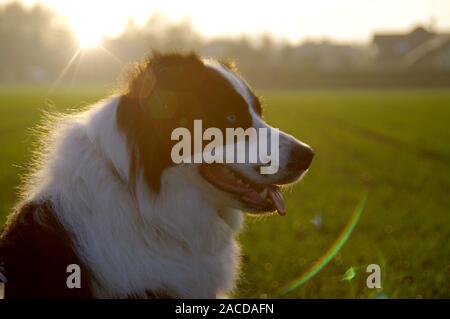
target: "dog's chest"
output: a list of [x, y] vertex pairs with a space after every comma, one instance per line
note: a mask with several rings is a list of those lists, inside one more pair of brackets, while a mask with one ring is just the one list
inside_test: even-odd
[[[125, 262], [121, 265], [115, 264], [117, 276], [113, 277], [111, 275], [103, 276], [104, 281], [95, 280], [93, 284], [95, 296], [102, 298], [144, 298], [214, 298], [227, 292], [233, 288], [236, 268], [238, 263], [239, 249], [233, 239], [229, 244], [223, 246], [221, 250], [212, 254], [208, 253], [181, 253], [175, 250], [165, 255], [143, 258], [139, 258], [136, 253], [134, 262]], [[119, 268], [122, 268], [123, 272], [119, 274]]]

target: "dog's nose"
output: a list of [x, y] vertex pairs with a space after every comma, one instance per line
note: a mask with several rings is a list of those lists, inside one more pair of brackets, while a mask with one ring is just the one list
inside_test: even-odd
[[304, 144], [297, 144], [291, 149], [289, 163], [288, 161], [287, 168], [291, 171], [303, 171], [309, 168], [310, 165], [314, 156], [314, 150], [310, 147]]

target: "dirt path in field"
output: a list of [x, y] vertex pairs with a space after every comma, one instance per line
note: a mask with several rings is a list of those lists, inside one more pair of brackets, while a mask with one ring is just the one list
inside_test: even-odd
[[311, 111], [299, 110], [309, 116], [312, 116], [330, 123], [339, 128], [359, 135], [376, 142], [384, 145], [388, 145], [396, 148], [416, 155], [422, 158], [438, 162], [450, 167], [450, 157], [443, 153], [409, 144], [399, 139], [382, 133], [376, 130], [372, 129], [335, 117], [329, 115], [321, 114]]

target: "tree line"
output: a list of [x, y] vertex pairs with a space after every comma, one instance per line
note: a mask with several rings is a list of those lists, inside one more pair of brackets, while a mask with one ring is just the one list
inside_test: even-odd
[[41, 5], [25, 7], [15, 1], [0, 7], [0, 83], [51, 83], [57, 80], [61, 83], [114, 83], [129, 63], [141, 60], [153, 50], [164, 52], [185, 52], [194, 51], [204, 56], [217, 58], [234, 60], [243, 74], [253, 83], [260, 87], [283, 88], [338, 86], [381, 86], [401, 84], [414, 86], [426, 84], [430, 85], [450, 83], [449, 75], [426, 73], [413, 73], [393, 71], [388, 75], [372, 68], [374, 51], [369, 47], [350, 45], [339, 45], [328, 42], [310, 42], [299, 44], [294, 44], [265, 35], [250, 37], [204, 39], [187, 21], [172, 23], [159, 14], [153, 14], [143, 26], [138, 26], [130, 19], [123, 33], [114, 38], [102, 38], [101, 47], [79, 51], [79, 43], [62, 16]]

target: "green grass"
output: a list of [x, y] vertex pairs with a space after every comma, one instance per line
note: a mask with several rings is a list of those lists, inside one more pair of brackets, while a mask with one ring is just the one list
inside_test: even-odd
[[[314, 147], [317, 155], [308, 175], [286, 195], [288, 213], [286, 217], [247, 218], [247, 227], [240, 237], [243, 247], [243, 262], [242, 275], [235, 297], [270, 297], [275, 295], [280, 287], [302, 274], [331, 246], [345, 226], [364, 191], [368, 189], [368, 201], [359, 223], [342, 250], [319, 274], [286, 296], [293, 298], [343, 298], [374, 297], [381, 292], [390, 298], [450, 297], [450, 124], [450, 91], [430, 90], [405, 91], [401, 90], [382, 90], [360, 91], [331, 91], [262, 92], [266, 106], [266, 119], [273, 125], [291, 133]], [[15, 189], [19, 182], [19, 173], [25, 170], [33, 138], [27, 130], [39, 121], [40, 110], [49, 108], [48, 103], [60, 110], [78, 107], [102, 98], [108, 90], [103, 88], [94, 90], [80, 89], [60, 90], [51, 94], [42, 89], [0, 88], [0, 144], [2, 155], [0, 166], [0, 224], [16, 200]], [[367, 264], [380, 264], [382, 272], [382, 290], [368, 289], [365, 284]], [[357, 273], [351, 281], [343, 281], [342, 277], [351, 266]], [[319, 229], [310, 222], [319, 213], [324, 221]]]

